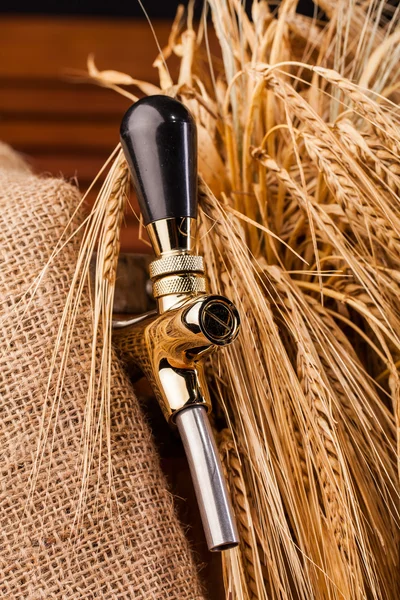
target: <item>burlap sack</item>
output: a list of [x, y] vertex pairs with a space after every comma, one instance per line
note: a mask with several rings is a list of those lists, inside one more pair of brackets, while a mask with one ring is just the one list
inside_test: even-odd
[[[112, 458], [115, 492], [107, 508], [108, 487], [106, 451], [102, 456], [99, 483], [97, 474], [91, 479], [82, 528], [71, 541], [80, 485], [79, 464], [82, 419], [90, 366], [90, 309], [87, 295], [80, 310], [69, 361], [65, 388], [57, 416], [57, 425], [48, 408], [45, 423], [52, 421], [51, 434], [39, 473], [31, 508], [24, 512], [29, 485], [29, 478], [35, 458], [48, 374], [60, 317], [76, 259], [77, 243], [70, 244], [55, 260], [27, 308], [27, 299], [18, 305], [21, 295], [42, 269], [78, 201], [77, 190], [61, 180], [35, 177], [14, 153], [0, 146], [0, 286], [1, 290], [0, 365], [0, 450], [1, 454], [0, 523], [0, 597], [6, 599], [164, 599], [195, 600], [203, 597], [186, 540], [174, 512], [172, 499], [167, 491], [149, 429], [144, 421], [131, 387], [119, 365], [115, 362], [113, 370], [112, 413]], [[22, 318], [22, 326], [15, 327]]]

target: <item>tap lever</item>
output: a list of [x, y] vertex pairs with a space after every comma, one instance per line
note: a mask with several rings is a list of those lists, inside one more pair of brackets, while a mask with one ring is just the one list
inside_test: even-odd
[[197, 219], [197, 142], [196, 127], [193, 117], [185, 106], [173, 98], [163, 95], [155, 95], [141, 99], [129, 108], [122, 121], [121, 128], [121, 141], [131, 172], [145, 225], [164, 219], [187, 217]]

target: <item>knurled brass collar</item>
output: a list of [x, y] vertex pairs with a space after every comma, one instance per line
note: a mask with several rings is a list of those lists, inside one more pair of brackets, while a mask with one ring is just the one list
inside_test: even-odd
[[204, 293], [207, 291], [205, 278], [194, 274], [184, 273], [185, 274], [180, 274], [164, 277], [155, 281], [153, 285], [153, 294], [154, 298], [158, 298], [162, 296], [173, 294], [194, 293], [192, 294]]
[[150, 277], [152, 280], [162, 276], [175, 273], [204, 273], [204, 264], [202, 256], [182, 254], [177, 254], [163, 257], [152, 262], [149, 267]]

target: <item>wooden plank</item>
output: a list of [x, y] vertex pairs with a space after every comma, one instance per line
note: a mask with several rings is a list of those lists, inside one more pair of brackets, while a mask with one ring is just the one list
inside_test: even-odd
[[114, 91], [92, 85], [69, 82], [52, 82], [46, 81], [43, 87], [23, 79], [19, 82], [13, 81], [0, 80], [0, 117], [8, 116], [14, 118], [31, 118], [44, 117], [48, 119], [55, 119], [59, 117], [89, 120], [93, 118], [100, 118], [118, 120], [131, 103], [130, 100], [118, 94]]
[[62, 176], [67, 179], [76, 177], [82, 190], [90, 184], [99, 172], [108, 157], [106, 152], [102, 155], [67, 153], [63, 152], [57, 155], [52, 152], [47, 152], [41, 153], [37, 152], [34, 156], [27, 155], [27, 160], [32, 166], [36, 173], [47, 173], [56, 176]]
[[[158, 72], [151, 67], [158, 50], [148, 23], [144, 20], [68, 17], [48, 17], [4, 16], [0, 17], [1, 32], [0, 41], [0, 139], [26, 155], [35, 171], [76, 180], [83, 194], [119, 141], [119, 126], [123, 114], [130, 104], [130, 100], [120, 96], [112, 91], [86, 83], [72, 83], [71, 72], [85, 71], [88, 54], [94, 53], [98, 69], [111, 69], [129, 73], [136, 78], [158, 83]], [[150, 248], [138, 239], [138, 223], [135, 216], [127, 216], [121, 235], [121, 246], [126, 251], [150, 253]], [[161, 46], [166, 43], [170, 31], [171, 21], [152, 21]], [[93, 204], [101, 183], [101, 179], [87, 197], [88, 208]], [[176, 81], [178, 59], [173, 57], [167, 62]], [[131, 201], [138, 212], [136, 199], [132, 196]]]
[[[147, 21], [139, 20], [100, 18], [55, 18], [18, 16], [18, 17], [2, 15], [1, 20], [0, 65], [0, 78], [15, 79], [27, 78], [54, 79], [61, 79], [74, 70], [86, 71], [87, 56], [93, 52], [99, 69], [113, 69], [128, 73], [138, 79], [158, 81], [157, 71], [151, 66], [158, 53], [157, 47]], [[154, 20], [153, 25], [161, 46], [165, 45], [169, 35], [171, 23], [167, 21]]]
[[78, 122], [61, 120], [55, 123], [47, 120], [24, 121], [11, 119], [7, 117], [0, 122], [0, 138], [6, 141], [17, 150], [24, 152], [42, 152], [47, 148], [51, 148], [52, 152], [65, 153], [72, 150], [82, 153], [84, 151], [103, 156], [113, 150], [119, 141], [119, 128], [115, 122], [93, 121]]

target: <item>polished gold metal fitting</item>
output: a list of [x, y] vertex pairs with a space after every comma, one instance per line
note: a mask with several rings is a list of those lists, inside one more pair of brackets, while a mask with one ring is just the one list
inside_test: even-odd
[[162, 409], [167, 419], [172, 422], [177, 412], [195, 404], [203, 405], [208, 411], [211, 407], [203, 360], [219, 346], [226, 346], [235, 340], [240, 328], [240, 319], [236, 308], [227, 298], [215, 295], [201, 295], [187, 298], [179, 307], [170, 309], [161, 314], [154, 312], [114, 325], [114, 339], [127, 365], [138, 365], [152, 383]]
[[196, 219], [188, 217], [179, 217], [177, 218], [168, 218], [155, 221], [146, 226], [149, 237], [154, 250], [157, 257], [178, 254], [193, 254], [195, 249], [197, 225]]
[[156, 279], [162, 276], [170, 274], [189, 273], [204, 273], [204, 262], [202, 256], [185, 254], [165, 256], [152, 262], [149, 267], [150, 279]]
[[157, 298], [168, 295], [187, 294], [197, 294], [206, 292], [206, 283], [205, 278], [194, 274], [183, 273], [170, 276], [164, 277], [155, 281], [153, 285], [153, 294], [154, 298]]

